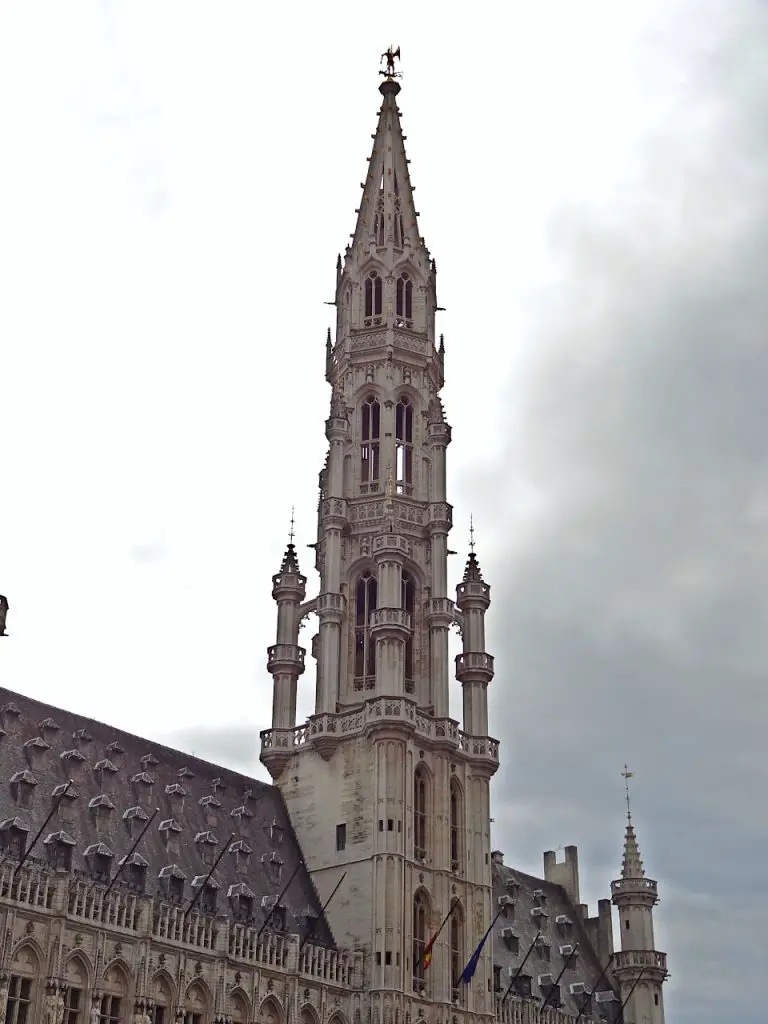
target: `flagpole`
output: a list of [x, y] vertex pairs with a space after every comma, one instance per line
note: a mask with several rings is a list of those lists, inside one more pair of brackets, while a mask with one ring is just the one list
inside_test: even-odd
[[550, 999], [555, 988], [557, 988], [562, 977], [579, 948], [578, 942], [573, 948], [570, 954], [566, 959], [560, 972], [552, 986], [543, 1003], [541, 1008], [542, 1012], [549, 1004]]
[[494, 925], [506, 908], [506, 905], [500, 907], [493, 919], [489, 927], [481, 939], [467, 963], [453, 986], [455, 989], [462, 982], [467, 971], [471, 964], [475, 961], [474, 967], [469, 977], [465, 983], [471, 982], [473, 976], [478, 962], [480, 954], [489, 935], [490, 935]]
[[643, 967], [624, 1001], [621, 1005], [618, 1016], [620, 1021], [623, 1023], [624, 1019], [624, 1010], [635, 989], [645, 972], [645, 967]]
[[425, 946], [417, 961], [414, 965], [414, 972], [418, 969], [427, 953], [432, 947], [439, 937], [442, 931], [455, 911], [458, 901], [452, 897], [450, 908], [436, 932]]
[[[595, 983], [592, 989], [592, 993], [596, 992], [600, 984], [606, 976], [609, 967], [615, 954], [611, 953], [598, 979]], [[586, 995], [574, 1024], [578, 1024], [578, 1022], [582, 1017], [591, 997], [591, 993]]]
[[345, 871], [334, 888], [324, 905], [321, 907], [320, 914], [314, 920], [311, 927], [301, 941], [299, 945], [299, 953], [306, 943], [312, 937], [319, 922], [324, 916], [328, 906], [344, 880], [346, 876], [347, 872]]
[[502, 1008], [509, 994], [522, 971], [522, 970], [530, 956], [541, 934], [540, 930], [536, 935], [527, 952], [525, 957], [516, 972], [502, 998], [500, 1008]]

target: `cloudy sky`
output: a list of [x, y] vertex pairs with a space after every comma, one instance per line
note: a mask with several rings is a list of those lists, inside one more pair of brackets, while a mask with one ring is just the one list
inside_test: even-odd
[[[455, 7], [415, 2], [394, 10], [349, 3], [54, 2], [8, 1], [0, 6], [0, 410], [0, 590], [10, 598], [9, 637], [0, 644], [1, 684], [259, 774], [258, 731], [269, 725], [271, 694], [264, 652], [275, 636], [270, 584], [286, 541], [292, 503], [304, 568], [308, 570], [329, 393], [322, 374], [336, 258], [351, 231], [378, 107], [377, 57], [390, 41], [402, 45], [404, 127], [425, 237], [439, 266], [447, 356], [446, 410], [455, 434], [449, 454], [456, 548], [464, 552], [469, 512], [475, 515], [480, 559], [493, 591], [489, 646], [498, 659], [492, 699], [493, 733], [503, 741], [503, 766], [494, 785], [494, 842], [517, 867], [538, 873], [543, 849], [579, 844], [584, 895], [593, 905], [619, 870], [623, 826], [621, 765], [635, 769], [635, 820], [648, 873], [659, 880], [658, 947], [669, 951], [668, 1020], [681, 1024], [758, 1023], [764, 1010], [755, 985], [765, 974], [767, 724], [768, 392], [768, 9], [762, 0], [545, 0]], [[307, 713], [315, 685], [302, 680], [301, 712]]]

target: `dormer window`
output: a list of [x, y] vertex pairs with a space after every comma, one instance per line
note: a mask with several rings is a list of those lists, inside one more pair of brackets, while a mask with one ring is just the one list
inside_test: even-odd
[[208, 879], [206, 875], [197, 875], [193, 880], [191, 884], [194, 889], [202, 888], [197, 904], [198, 908], [204, 913], [209, 914], [215, 914], [217, 910], [217, 898], [219, 886], [212, 878]]
[[246, 884], [242, 882], [229, 887], [228, 896], [234, 919], [240, 923], [250, 923], [253, 919], [254, 894]]
[[278, 844], [282, 842], [283, 834], [283, 828], [274, 819], [268, 829], [270, 838], [274, 844]]
[[62, 784], [56, 786], [51, 793], [54, 802], [58, 801], [58, 815], [61, 821], [68, 822], [72, 820], [74, 816], [74, 804], [78, 797], [78, 793], [72, 785]]
[[102, 794], [91, 799], [88, 805], [95, 821], [97, 831], [108, 831], [110, 825], [112, 813], [114, 809], [115, 805], [107, 795]]
[[262, 863], [264, 864], [267, 876], [270, 881], [276, 884], [280, 881], [283, 864], [283, 861], [275, 851], [271, 853], [262, 855]]
[[25, 809], [31, 808], [33, 802], [34, 792], [37, 785], [37, 780], [33, 774], [27, 770], [16, 772], [11, 778], [11, 787], [14, 798], [18, 806]]
[[170, 902], [179, 904], [183, 902], [184, 896], [184, 885], [186, 877], [179, 867], [175, 863], [162, 868], [159, 874], [165, 893]]
[[148, 865], [148, 861], [138, 853], [135, 852], [119, 862], [123, 867], [121, 876], [130, 890], [138, 892], [144, 892], [146, 887], [146, 882]]
[[413, 307], [413, 283], [408, 273], [404, 272], [399, 277], [396, 284], [396, 315], [398, 319], [396, 326], [412, 327]]
[[90, 867], [92, 878], [96, 881], [106, 884], [109, 882], [114, 854], [103, 842], [89, 846], [84, 852], [84, 856]]
[[122, 817], [131, 836], [138, 835], [141, 831], [149, 817], [145, 811], [139, 806], [135, 806], [125, 810]]
[[20, 860], [24, 855], [29, 831], [29, 827], [17, 817], [13, 817], [0, 823], [0, 845], [4, 853], [13, 858]]
[[209, 794], [199, 799], [199, 805], [204, 809], [206, 824], [214, 828], [218, 821], [218, 811], [221, 807], [221, 803], [215, 795]]
[[235, 822], [235, 826], [241, 835], [250, 833], [250, 822], [253, 817], [253, 813], [244, 805], [236, 808], [231, 812], [231, 816]]
[[380, 318], [382, 313], [382, 280], [378, 272], [374, 270], [369, 273], [365, 281], [365, 326], [371, 326], [376, 321], [371, 318]]
[[231, 845], [229, 849], [230, 854], [234, 857], [236, 868], [239, 874], [244, 874], [248, 872], [252, 851], [251, 847], [243, 840], [239, 840]]
[[48, 835], [44, 841], [44, 845], [48, 851], [48, 858], [51, 865], [56, 871], [71, 871], [72, 859], [72, 851], [76, 844], [74, 839], [67, 833], [62, 830]]
[[207, 831], [196, 834], [195, 842], [198, 847], [203, 862], [208, 865], [213, 865], [216, 854], [216, 847], [218, 844], [218, 839], [211, 831]]
[[28, 740], [24, 744], [24, 750], [31, 769], [39, 770], [43, 768], [46, 758], [46, 752], [50, 750], [50, 745], [41, 735]]
[[104, 758], [97, 762], [94, 768], [94, 771], [98, 778], [103, 792], [112, 792], [114, 780], [118, 770], [114, 763], [108, 759]]

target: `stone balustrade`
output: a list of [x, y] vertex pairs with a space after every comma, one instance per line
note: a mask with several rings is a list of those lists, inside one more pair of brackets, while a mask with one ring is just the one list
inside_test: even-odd
[[632, 893], [649, 893], [658, 898], [658, 886], [655, 880], [648, 878], [623, 878], [611, 881], [611, 889], [613, 894]]
[[383, 697], [367, 700], [364, 707], [336, 714], [329, 713], [312, 716], [306, 724], [292, 729], [276, 729], [266, 730], [261, 733], [262, 752], [280, 749], [294, 749], [311, 742], [314, 736], [361, 734], [374, 723], [395, 722], [407, 723], [419, 735], [432, 740], [448, 743], [455, 748], [472, 756], [485, 758], [498, 764], [499, 742], [489, 737], [474, 737], [461, 731], [456, 721], [448, 718], [436, 719], [420, 711], [413, 700], [406, 698]]
[[267, 666], [269, 673], [281, 669], [298, 672], [300, 674], [304, 672], [306, 650], [302, 647], [291, 644], [276, 644], [268, 648], [268, 661]]
[[475, 676], [479, 676], [489, 681], [494, 675], [494, 657], [484, 652], [466, 652], [456, 656], [455, 662], [456, 668], [456, 676], [460, 683], [469, 680]]
[[[497, 998], [496, 1005], [496, 1018], [503, 1024], [574, 1024], [577, 1015], [562, 1009], [550, 1006], [543, 1008], [539, 999], [523, 999], [516, 996], [511, 996], [502, 1001], [501, 997]], [[586, 1012], [581, 1018], [582, 1024], [588, 1024], [595, 1018]]]
[[185, 907], [117, 886], [106, 896], [106, 889], [72, 873], [62, 872], [41, 864], [26, 864], [14, 875], [17, 862], [9, 858], [0, 860], [0, 904], [11, 905], [22, 911], [27, 907], [50, 918], [64, 917], [80, 928], [83, 924], [120, 929], [164, 944], [195, 949], [269, 968], [277, 972], [296, 973], [334, 986], [359, 989], [363, 981], [363, 954], [307, 943], [299, 950], [299, 935], [282, 934], [235, 922], [225, 915], [208, 914], [194, 910], [185, 918]]
[[665, 953], [652, 950], [629, 950], [614, 953], [613, 969], [630, 968], [650, 968], [667, 972], [667, 959]]

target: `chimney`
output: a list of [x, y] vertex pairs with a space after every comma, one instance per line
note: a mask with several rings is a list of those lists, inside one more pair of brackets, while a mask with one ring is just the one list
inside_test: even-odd
[[577, 907], [580, 905], [579, 886], [578, 851], [574, 845], [565, 847], [565, 860], [558, 863], [556, 853], [552, 851], [544, 852], [544, 874], [545, 880], [553, 884], [559, 885], [564, 889], [572, 903]]

